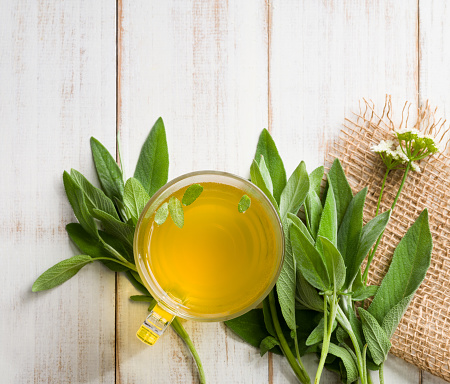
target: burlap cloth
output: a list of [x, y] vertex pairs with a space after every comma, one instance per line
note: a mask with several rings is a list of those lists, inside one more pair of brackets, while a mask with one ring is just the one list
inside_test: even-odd
[[[407, 126], [412, 126], [441, 137], [443, 142], [447, 142], [447, 148], [438, 156], [433, 156], [420, 162], [422, 173], [410, 172], [402, 192], [371, 266], [369, 274], [369, 283], [379, 285], [388, 268], [396, 245], [424, 208], [428, 206], [433, 245], [431, 265], [424, 281], [418, 290], [392, 339], [391, 353], [450, 382], [450, 187], [450, 160], [447, 136], [445, 130], [445, 122], [434, 120], [435, 111], [431, 110], [428, 104], [409, 115], [410, 104], [406, 103], [403, 107], [400, 124], [394, 125], [390, 97], [386, 97], [385, 108], [377, 113], [373, 104], [363, 100], [359, 112], [345, 122], [339, 138], [329, 149], [324, 162], [329, 167], [335, 158], [339, 158], [354, 192], [368, 185], [368, 191], [364, 214], [364, 223], [374, 217], [384, 173], [386, 169], [379, 156], [370, 150], [371, 146], [377, 144], [382, 140], [393, 139], [392, 130]], [[380, 212], [389, 209], [397, 192], [404, 171], [391, 171], [387, 179], [385, 190], [381, 204]]]

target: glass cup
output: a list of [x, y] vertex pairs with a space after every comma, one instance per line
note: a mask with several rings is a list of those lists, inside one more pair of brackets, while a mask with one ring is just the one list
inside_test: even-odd
[[[275, 284], [280, 273], [284, 255], [284, 234], [277, 212], [269, 200], [259, 188], [247, 180], [229, 173], [214, 171], [198, 171], [181, 176], [169, 182], [154, 194], [142, 212], [136, 227], [134, 239], [134, 254], [137, 270], [142, 281], [157, 303], [138, 331], [136, 336], [146, 344], [153, 345], [176, 316], [186, 319], [198, 321], [225, 321], [239, 316], [256, 307], [268, 294]], [[219, 284], [228, 283], [231, 291], [235, 289], [239, 297], [249, 295], [240, 306], [220, 307], [222, 297], [213, 298], [216, 291], [215, 280], [209, 282], [208, 293], [218, 305], [205, 307], [190, 305], [188, 299], [184, 300], [172, 292], [170, 287], [164, 285], [156, 276], [158, 258], [164, 258], [164, 247], [155, 249], [156, 245], [152, 245], [159, 227], [154, 220], [156, 211], [172, 196], [177, 195], [181, 201], [181, 192], [193, 184], [219, 186], [235, 192], [239, 190], [240, 196], [246, 195], [250, 197], [251, 205], [246, 213], [238, 213], [238, 201], [226, 202], [233, 205], [232, 219], [227, 222], [237, 234], [236, 225], [242, 225], [241, 215], [249, 214], [251, 209], [259, 209], [257, 216], [247, 216], [247, 225], [258, 224], [260, 231], [256, 242], [250, 250], [246, 248], [247, 255], [237, 249], [230, 253], [230, 261], [217, 280], [217, 295], [220, 290]], [[233, 263], [240, 265], [241, 258], [250, 256], [256, 266], [260, 263], [260, 268], [232, 271], [238, 275], [226, 282], [228, 268], [233, 268]], [[178, 276], [183, 277], [183, 273], [195, 272], [200, 283], [203, 277], [202, 266], [191, 265], [192, 268], [183, 269], [175, 262], [172, 266], [178, 268]], [[220, 210], [215, 210], [214, 206], [202, 207], [203, 192], [191, 206], [197, 209], [203, 209], [207, 213], [213, 211], [220, 223]], [[214, 236], [197, 241], [204, 247], [209, 244], [218, 246]], [[239, 285], [239, 280], [245, 282], [247, 278], [253, 283], [247, 288], [243, 285]], [[177, 240], [175, 236], [170, 237], [171, 241], [167, 242], [167, 246], [173, 246]], [[234, 242], [231, 238], [222, 242], [225, 248]], [[185, 228], [189, 223], [190, 217], [185, 213]], [[180, 263], [190, 262], [180, 254]], [[183, 229], [173, 229], [173, 233], [182, 233]], [[171, 220], [170, 215], [161, 226], [167, 225], [167, 221]], [[195, 243], [189, 243], [188, 246], [196, 247]], [[211, 262], [214, 262], [214, 254], [211, 254]], [[262, 260], [270, 260], [266, 264]], [[221, 290], [222, 294], [228, 290]]]

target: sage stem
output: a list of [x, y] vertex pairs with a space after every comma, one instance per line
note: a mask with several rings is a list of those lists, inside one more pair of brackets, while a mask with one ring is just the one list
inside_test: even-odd
[[382, 197], [384, 190], [387, 177], [390, 171], [390, 170], [388, 167], [387, 169], [384, 176], [382, 184], [378, 201], [376, 210], [375, 217], [378, 215], [379, 210], [382, 198]]
[[298, 363], [295, 357], [292, 353], [288, 345], [283, 333], [279, 322], [275, 303], [275, 299], [273, 289], [269, 294], [269, 300], [270, 310], [272, 318], [273, 323], [277, 337], [280, 342], [280, 346], [283, 353], [287, 359], [290, 365], [298, 379], [304, 384], [310, 384], [310, 379], [300, 359]]
[[379, 373], [379, 378], [380, 384], [384, 384], [384, 364], [383, 362], [380, 366]]
[[[364, 271], [363, 277], [363, 281], [366, 285], [367, 284], [368, 276], [368, 271], [379, 244], [384, 233], [384, 229], [383, 231], [378, 238], [374, 248], [368, 257], [368, 261]], [[391, 215], [393, 211], [400, 195], [404, 186], [407, 176], [411, 167], [411, 161], [409, 161], [406, 168], [402, 179], [401, 184], [394, 200], [391, 207]]]
[[199, 356], [188, 334], [177, 317], [175, 317], [172, 322], [171, 325], [175, 331], [183, 340], [187, 346], [191, 353], [196, 363], [198, 370], [199, 376], [199, 380], [200, 384], [206, 384], [206, 380], [202, 364]]

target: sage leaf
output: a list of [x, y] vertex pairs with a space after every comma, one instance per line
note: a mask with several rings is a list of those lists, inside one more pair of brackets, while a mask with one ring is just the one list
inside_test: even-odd
[[363, 212], [367, 191], [367, 187], [366, 187], [355, 195], [348, 206], [341, 224], [338, 231], [337, 244], [338, 249], [344, 260], [346, 267], [354, 261], [356, 256], [363, 226]]
[[101, 230], [99, 230], [100, 237], [103, 241], [103, 245], [108, 252], [110, 252], [111, 256], [116, 257], [115, 252], [119, 253], [123, 257], [128, 261], [134, 264], [134, 258], [133, 247], [127, 242], [122, 240], [116, 236]]
[[135, 226], [137, 222], [141, 213], [150, 199], [150, 197], [140, 182], [136, 178], [130, 177], [127, 181], [125, 185], [124, 192], [124, 203], [128, 210], [130, 214], [134, 224]]
[[272, 316], [270, 310], [270, 305], [268, 299], [269, 298], [267, 298], [263, 300], [263, 311], [264, 321], [266, 328], [270, 335], [276, 337], [276, 332], [274, 327], [273, 322]]
[[309, 183], [308, 172], [307, 174], [305, 163], [302, 161], [299, 165], [294, 171], [287, 182], [286, 186], [282, 192], [280, 200], [280, 214], [282, 221], [286, 218], [288, 213], [297, 214], [300, 208], [303, 204], [309, 190]]
[[349, 337], [345, 329], [340, 326], [338, 326], [336, 332], [336, 337], [339, 343], [344, 343], [348, 338]]
[[372, 356], [374, 363], [378, 365], [382, 363], [386, 360], [388, 353], [391, 347], [391, 342], [390, 344], [389, 338], [376, 319], [367, 311], [360, 307], [359, 306], [358, 310], [362, 323], [362, 327], [363, 333], [368, 345], [368, 348]]
[[363, 227], [356, 252], [346, 253], [346, 264], [347, 268], [346, 287], [350, 288], [357, 274], [360, 273], [360, 268], [363, 260], [378, 238], [384, 230], [390, 218], [391, 211], [389, 210], [377, 216], [370, 221]]
[[395, 332], [403, 316], [408, 308], [411, 301], [414, 295], [414, 293], [401, 300], [398, 304], [391, 308], [384, 318], [382, 323], [382, 327], [385, 332], [390, 339]]
[[363, 335], [362, 324], [360, 320], [357, 317], [354, 311], [350, 310], [349, 312], [348, 310], [348, 318], [350, 325], [359, 345], [359, 347], [362, 351], [363, 345]]
[[263, 156], [273, 184], [273, 192], [274, 200], [278, 203], [280, 203], [280, 196], [286, 185], [286, 172], [281, 158], [274, 142], [269, 132], [264, 128], [259, 138], [255, 155], [255, 160], [259, 162], [261, 155]]
[[133, 247], [134, 227], [130, 225], [116, 219], [110, 215], [102, 211], [93, 208], [93, 213], [94, 217], [100, 220], [106, 232], [117, 237], [128, 244], [129, 246]]
[[323, 299], [319, 294], [315, 288], [308, 283], [304, 277], [299, 269], [297, 269], [297, 289], [298, 295], [297, 300], [302, 304], [303, 304], [305, 308], [320, 312], [322, 312], [324, 307]]
[[379, 287], [380, 286], [373, 285], [369, 285], [371, 286], [364, 287], [355, 291], [352, 296], [351, 299], [354, 301], [363, 301], [375, 295]]
[[[80, 224], [76, 223], [71, 223], [66, 225], [66, 230], [70, 238], [82, 253], [90, 256], [96, 258], [104, 258], [104, 257], [112, 259], [113, 258], [109, 252], [105, 249], [101, 241], [97, 238], [90, 236], [83, 228]], [[129, 269], [124, 266], [113, 261], [103, 260], [98, 260], [101, 262], [107, 267], [111, 270], [116, 272], [125, 271]]]
[[203, 190], [202, 186], [198, 184], [191, 184], [186, 190], [184, 194], [182, 199], [182, 203], [186, 206], [187, 206], [193, 203], [201, 194]]
[[271, 193], [261, 173], [261, 171], [258, 164], [254, 159], [253, 161], [250, 170], [251, 180], [253, 184], [254, 184], [261, 189], [270, 201], [277, 211], [278, 211], [278, 204], [274, 197]]
[[315, 191], [310, 190], [305, 200], [304, 206], [307, 224], [308, 229], [312, 236], [315, 238], [317, 235], [322, 214], [323, 210], [322, 204], [319, 197]]
[[334, 343], [330, 343], [328, 352], [333, 355], [341, 359], [346, 371], [346, 378], [345, 383], [350, 384], [357, 381], [359, 374], [357, 364], [357, 360], [356, 356], [351, 349], [347, 349], [343, 347], [338, 346]]
[[289, 226], [285, 221], [283, 224], [283, 229], [285, 237], [285, 252], [284, 259], [279, 278], [276, 284], [276, 291], [282, 314], [288, 326], [292, 331], [296, 331], [295, 310], [296, 278], [296, 266], [289, 237]]
[[263, 311], [262, 309], [253, 309], [243, 315], [224, 322], [228, 327], [245, 341], [255, 347], [259, 348], [263, 340], [268, 336], [270, 336], [265, 327]]
[[433, 244], [428, 222], [428, 211], [425, 209], [419, 216], [415, 223], [411, 226], [396, 248], [388, 271], [382, 281], [380, 286], [368, 310], [377, 320], [379, 323], [383, 323], [384, 318], [389, 312], [393, 308], [401, 302], [405, 298], [413, 295], [422, 282], [430, 265], [432, 248]]
[[63, 178], [64, 187], [69, 201], [76, 216], [80, 224], [85, 230], [88, 233], [95, 238], [99, 238], [97, 226], [94, 220], [88, 210], [85, 200], [84, 193], [80, 187], [72, 178], [66, 171], [64, 171]]
[[[331, 241], [335, 245], [337, 245], [337, 227], [336, 204], [332, 186], [333, 185], [329, 184], [329, 189], [321, 217], [317, 234], [317, 236], [321, 236], [326, 238]], [[321, 243], [318, 243], [317, 246], [318, 251], [322, 254]]]
[[265, 156], [261, 155], [259, 166], [263, 179], [267, 188], [272, 195], [273, 197], [273, 185], [269, 170], [268, 169], [265, 162], [264, 157]]
[[84, 255], [78, 255], [62, 261], [56, 264], [50, 268], [37, 278], [32, 287], [32, 291], [36, 292], [50, 289], [60, 285], [71, 278], [76, 275], [81, 268], [90, 263], [94, 261], [90, 256]]
[[350, 186], [348, 182], [339, 159], [335, 159], [328, 173], [328, 182], [332, 187], [335, 198], [336, 206], [337, 221], [337, 225], [340, 226], [348, 206], [353, 197], [353, 194]]
[[302, 274], [309, 283], [314, 287], [322, 291], [328, 290], [331, 286], [329, 276], [324, 261], [319, 253], [300, 230], [294, 225], [290, 225], [290, 239], [294, 256]]
[[70, 175], [83, 191], [85, 196], [85, 201], [88, 209], [90, 212], [94, 208], [101, 210], [105, 212], [118, 219], [119, 219], [117, 212], [112, 201], [105, 195], [103, 191], [95, 187], [79, 172], [74, 169], [71, 169]]
[[276, 339], [272, 336], [268, 336], [262, 340], [260, 346], [260, 355], [261, 357], [265, 355], [265, 354], [276, 346], [280, 345], [279, 344], [278, 340]]
[[243, 195], [238, 204], [238, 210], [240, 213], [244, 213], [249, 209], [251, 204], [251, 200], [247, 195]]
[[126, 274], [130, 282], [135, 288], [146, 296], [151, 296], [150, 294], [144, 285], [136, 279], [134, 275], [130, 272], [132, 271], [127, 271]]
[[310, 192], [315, 192], [319, 197], [320, 195], [320, 188], [324, 173], [324, 168], [323, 166], [319, 166], [319, 167], [315, 169], [309, 174], [310, 188]]
[[315, 242], [308, 230], [303, 222], [298, 216], [291, 213], [288, 213], [287, 218], [288, 223], [291, 223], [297, 226], [302, 232], [310, 242], [313, 246]]
[[134, 174], [134, 176], [143, 186], [151, 197], [160, 188], [168, 182], [169, 158], [168, 149], [164, 124], [161, 117], [156, 121], [142, 147], [138, 160]]
[[154, 299], [152, 296], [148, 295], [133, 295], [129, 297], [132, 301], [139, 302], [145, 302], [150, 303], [154, 301]]
[[91, 136], [90, 142], [95, 166], [100, 183], [104, 192], [111, 200], [115, 197], [121, 201], [123, 201], [124, 185], [122, 172], [115, 160], [105, 147], [95, 138]]
[[161, 207], [156, 211], [155, 216], [155, 221], [158, 225], [162, 225], [166, 220], [169, 214], [169, 212], [168, 203], [166, 202], [161, 205]]
[[176, 197], [172, 196], [169, 200], [168, 206], [170, 215], [174, 223], [175, 223], [177, 227], [182, 228], [183, 228], [184, 224], [184, 214], [183, 209], [181, 203]]
[[323, 255], [328, 272], [329, 277], [335, 290], [340, 290], [345, 283], [346, 273], [346, 269], [343, 258], [335, 246], [331, 241], [324, 237], [318, 236], [318, 242], [321, 243], [321, 247], [323, 250]]
[[[323, 316], [320, 320], [318, 325], [314, 329], [308, 337], [305, 343], [307, 346], [311, 346], [315, 344], [319, 343], [323, 340], [324, 328], [324, 319]], [[337, 325], [336, 321], [333, 322], [332, 333], [335, 329]]]

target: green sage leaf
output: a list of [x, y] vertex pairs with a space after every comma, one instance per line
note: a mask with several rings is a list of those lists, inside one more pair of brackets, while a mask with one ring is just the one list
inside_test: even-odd
[[370, 221], [363, 227], [356, 252], [346, 252], [346, 258], [347, 274], [345, 287], [350, 288], [357, 274], [360, 273], [360, 268], [363, 260], [378, 238], [384, 230], [390, 218], [391, 211], [389, 210], [377, 216]]
[[319, 197], [315, 191], [310, 190], [305, 200], [304, 208], [305, 210], [307, 225], [309, 231], [314, 238], [317, 237], [320, 221], [322, 215], [323, 209], [322, 204]]
[[169, 158], [168, 149], [164, 124], [161, 116], [155, 123], [142, 147], [135, 170], [134, 176], [143, 186], [151, 197], [160, 188], [168, 182]]
[[321, 244], [321, 248], [323, 249], [323, 255], [330, 279], [332, 281], [332, 285], [337, 291], [341, 289], [345, 282], [346, 274], [346, 269], [343, 258], [335, 246], [331, 241], [324, 237], [318, 236], [318, 240]]
[[364, 287], [355, 291], [352, 296], [351, 299], [354, 301], [363, 301], [375, 295], [379, 287], [380, 286], [373, 285], [369, 285], [371, 286]]
[[177, 227], [182, 228], [183, 228], [184, 224], [184, 214], [183, 209], [181, 203], [176, 197], [172, 196], [169, 200], [168, 207], [170, 215], [173, 221], [176, 225]]
[[140, 182], [136, 178], [131, 177], [127, 181], [125, 185], [124, 192], [124, 203], [128, 210], [130, 214], [134, 224], [136, 225], [140, 215], [146, 205], [150, 199], [150, 197]]
[[32, 291], [36, 292], [50, 289], [60, 285], [71, 278], [76, 275], [81, 268], [90, 263], [94, 261], [90, 256], [84, 255], [78, 255], [62, 261], [56, 264], [50, 268], [37, 278], [32, 287]]
[[255, 160], [260, 162], [261, 155], [264, 157], [267, 168], [270, 174], [270, 177], [273, 184], [273, 193], [274, 199], [278, 204], [280, 201], [280, 196], [286, 185], [286, 172], [281, 158], [274, 142], [269, 132], [264, 128], [259, 138], [255, 155]]
[[308, 283], [304, 277], [299, 269], [297, 269], [297, 289], [298, 295], [297, 299], [305, 308], [320, 312], [323, 311], [324, 304], [323, 303], [323, 299], [312, 285]]
[[[326, 238], [331, 241], [335, 245], [337, 245], [337, 227], [336, 204], [332, 186], [333, 185], [329, 184], [329, 188], [325, 202], [319, 225], [319, 228], [317, 232], [317, 236], [321, 236]], [[317, 246], [318, 251], [322, 254], [321, 243], [318, 243]]]
[[133, 295], [129, 297], [132, 301], [139, 302], [145, 302], [150, 303], [154, 301], [154, 299], [152, 296], [148, 295]]
[[260, 355], [261, 357], [265, 355], [265, 354], [276, 346], [280, 345], [279, 344], [278, 340], [276, 339], [272, 336], [267, 336], [267, 337], [263, 339], [260, 345]]
[[93, 208], [93, 213], [94, 217], [100, 220], [106, 232], [117, 237], [128, 244], [129, 246], [133, 247], [134, 227], [130, 225], [116, 219], [110, 215], [102, 211]]
[[383, 363], [386, 359], [389, 351], [391, 347], [391, 344], [388, 337], [376, 319], [367, 311], [360, 307], [358, 310], [362, 323], [362, 329], [366, 340], [368, 345], [368, 348], [372, 356], [373, 360], [375, 364], [379, 364]]
[[303, 222], [298, 216], [291, 213], [288, 213], [287, 218], [288, 223], [291, 223], [297, 226], [302, 232], [310, 242], [313, 246], [315, 242], [307, 228]]
[[72, 168], [70, 175], [72, 178], [79, 186], [84, 192], [86, 204], [89, 211], [95, 208], [103, 211], [118, 219], [119, 219], [117, 212], [112, 201], [105, 195], [103, 191], [95, 187], [79, 172]]
[[393, 258], [388, 271], [383, 280], [368, 310], [377, 320], [379, 323], [383, 323], [384, 319], [389, 312], [393, 308], [407, 297], [412, 297], [422, 282], [430, 265], [432, 248], [433, 244], [428, 222], [428, 212], [425, 208], [416, 221], [409, 229], [398, 245], [394, 252]]
[[135, 288], [146, 296], [151, 296], [150, 294], [144, 285], [136, 279], [136, 278], [132, 273], [131, 271], [127, 271], [126, 274], [130, 282]]
[[74, 212], [74, 213], [82, 227], [84, 228], [87, 233], [96, 238], [99, 238], [97, 226], [88, 209], [85, 200], [84, 194], [81, 188], [72, 178], [65, 170], [63, 176], [63, 181], [66, 194]]
[[351, 349], [347, 349], [343, 347], [337, 346], [336, 344], [330, 343], [329, 346], [329, 353], [341, 359], [346, 371], [346, 381], [345, 379], [346, 384], [350, 384], [358, 380], [359, 374], [357, 364], [357, 360], [356, 356]]
[[302, 161], [292, 174], [287, 182], [286, 186], [282, 192], [280, 200], [280, 214], [282, 221], [286, 218], [288, 213], [297, 214], [300, 208], [303, 204], [308, 193], [309, 189], [309, 183], [308, 172], [307, 174], [305, 163]]
[[115, 197], [121, 201], [123, 201], [124, 185], [122, 172], [115, 160], [105, 147], [95, 138], [92, 136], [90, 142], [95, 166], [100, 183], [104, 192], [111, 200]]
[[193, 203], [201, 194], [203, 190], [202, 186], [198, 184], [191, 184], [186, 190], [184, 194], [182, 199], [182, 203], [186, 206], [187, 206]]
[[166, 220], [169, 214], [169, 212], [168, 203], [166, 202], [161, 205], [161, 207], [156, 211], [155, 216], [155, 221], [158, 225], [162, 225]]
[[251, 199], [247, 195], [243, 195], [238, 204], [238, 211], [241, 213], [245, 213], [250, 207], [251, 203]]
[[348, 206], [353, 198], [353, 194], [350, 186], [348, 182], [339, 159], [335, 159], [327, 177], [330, 185], [332, 186], [336, 204], [337, 224], [339, 227], [343, 219]]
[[314, 287], [322, 291], [325, 291], [331, 288], [331, 285], [328, 273], [323, 258], [297, 226], [291, 224], [290, 229], [290, 237], [293, 253], [302, 274], [309, 283]]
[[261, 189], [270, 201], [275, 208], [277, 211], [278, 209], [278, 205], [274, 197], [271, 193], [262, 175], [260, 168], [258, 164], [254, 159], [253, 161], [250, 170], [251, 180], [253, 184], [254, 184]]
[[363, 212], [367, 191], [367, 187], [366, 187], [355, 195], [348, 206], [341, 224], [338, 231], [337, 246], [344, 260], [346, 266], [350, 265], [355, 259], [360, 239], [363, 226]]
[[276, 337], [276, 332], [274, 327], [273, 322], [272, 316], [270, 310], [270, 306], [269, 301], [267, 296], [263, 301], [263, 311], [264, 321], [266, 328], [270, 335]]
[[269, 191], [272, 195], [273, 197], [273, 184], [270, 173], [265, 162], [264, 157], [265, 156], [261, 155], [259, 163], [259, 167], [266, 186]]
[[310, 186], [310, 191], [311, 191], [315, 192], [319, 197], [320, 195], [320, 189], [324, 173], [324, 168], [323, 166], [319, 166], [319, 167], [315, 169], [309, 174]]
[[[314, 329], [308, 337], [305, 344], [308, 346], [311, 346], [315, 344], [319, 343], [323, 340], [324, 326], [324, 319], [323, 316], [320, 320], [318, 325]], [[335, 329], [337, 325], [336, 321], [333, 322], [332, 333]]]
[[391, 338], [395, 332], [404, 314], [408, 308], [411, 301], [415, 293], [410, 294], [412, 295], [407, 296], [403, 299], [396, 305], [389, 310], [383, 320], [382, 325], [383, 330], [384, 330], [389, 338]]

